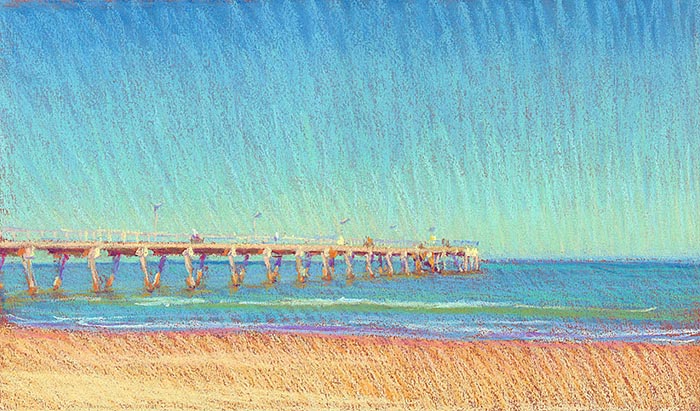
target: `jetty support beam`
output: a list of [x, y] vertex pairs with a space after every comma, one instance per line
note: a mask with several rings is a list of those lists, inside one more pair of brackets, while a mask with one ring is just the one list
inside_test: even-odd
[[420, 251], [421, 250], [416, 250], [413, 254], [412, 256], [414, 261], [415, 268], [415, 272], [419, 274], [422, 273], [422, 257]]
[[267, 269], [267, 278], [269, 283], [273, 283], [276, 282], [276, 277], [272, 270], [270, 259], [272, 255], [272, 251], [271, 248], [266, 248], [263, 252], [263, 257], [264, 263]]
[[18, 251], [18, 255], [21, 257], [22, 264], [24, 268], [26, 281], [28, 286], [28, 294], [33, 295], [37, 293], [38, 287], [33, 273], [32, 266], [32, 260], [34, 257], [34, 250], [35, 250], [33, 246], [30, 246], [22, 248]]
[[193, 247], [189, 247], [183, 251], [182, 254], [184, 258], [184, 262], [187, 274], [185, 281], [187, 286], [189, 290], [195, 290], [196, 286], [193, 274], [194, 269], [192, 263], [192, 259], [194, 256], [194, 252], [192, 248]]
[[[6, 254], [0, 254], [0, 291], [2, 291], [4, 287], [4, 285], [2, 281], [2, 268], [4, 264], [6, 256]], [[1, 313], [1, 308], [0, 311]]]
[[330, 249], [328, 254], [329, 258], [328, 261], [331, 279], [335, 277], [335, 259], [337, 255], [338, 254], [336, 250], [332, 249]]
[[150, 252], [146, 246], [136, 249], [135, 255], [139, 257], [140, 265], [144, 278], [144, 286], [147, 292], [152, 292], [154, 289], [153, 285], [151, 282], [149, 276], [147, 264], [147, 260], [146, 259]]
[[101, 287], [99, 275], [96, 268], [96, 259], [100, 257], [101, 253], [101, 249], [98, 247], [94, 247], [89, 250], [87, 254], [87, 258], [88, 266], [90, 270], [92, 279], [92, 286], [93, 292], [99, 292]]
[[195, 288], [196, 288], [200, 287], [201, 283], [202, 282], [205, 270], [209, 268], [205, 266], [205, 260], [207, 256], [205, 253], [201, 253], [199, 259], [199, 269], [197, 270], [197, 274], [195, 280]]
[[325, 248], [321, 254], [322, 260], [322, 280], [327, 281], [331, 281], [332, 277], [330, 273], [329, 264], [329, 258], [330, 252], [329, 248]]
[[436, 263], [438, 272], [442, 272], [446, 271], [446, 265], [447, 253], [446, 251], [442, 251], [439, 255], [438, 257], [437, 264]]
[[400, 256], [403, 273], [407, 275], [409, 274], [408, 254], [407, 251], [402, 251], [401, 256]]
[[352, 266], [352, 262], [354, 258], [354, 255], [352, 251], [347, 251], [345, 252], [344, 253], [344, 259], [346, 266], [346, 275], [347, 279], [353, 279], [354, 275]]
[[241, 286], [243, 282], [246, 274], [247, 265], [249, 261], [250, 257], [250, 254], [245, 254], [243, 259], [242, 266], [238, 271], [238, 279], [239, 279]]
[[231, 279], [231, 285], [238, 288], [242, 283], [242, 279], [237, 270], [235, 262], [235, 258], [237, 255], [236, 247], [232, 247], [227, 254], [228, 259], [230, 267]]
[[160, 288], [160, 279], [164, 270], [165, 265], [167, 258], [167, 257], [164, 253], [160, 258], [158, 266], [158, 270], [156, 273], [152, 284], [155, 289]]
[[308, 271], [305, 270], [303, 262], [305, 257], [305, 252], [301, 249], [297, 249], [295, 253], [295, 258], [297, 277], [297, 281], [300, 283], [304, 283], [308, 275]]
[[387, 273], [389, 277], [393, 276], [394, 272], [394, 270], [392, 262], [392, 254], [391, 252], [387, 252], [385, 256], [385, 257], [387, 264]]
[[283, 256], [281, 254], [277, 256], [274, 266], [273, 273], [275, 280], [277, 283], [280, 279], [280, 270]]
[[374, 278], [374, 273], [372, 269], [373, 255], [372, 251], [368, 251], [365, 256], [366, 258], [366, 272], [369, 273], [370, 278]]
[[427, 261], [430, 268], [431, 272], [436, 272], [436, 257], [434, 253], [430, 251], [427, 254]]
[[54, 279], [53, 286], [53, 291], [58, 291], [62, 285], [63, 275], [62, 275], [67, 261], [69, 258], [69, 254], [54, 253], [53, 255], [58, 265], [58, 272]]
[[121, 253], [117, 253], [112, 256], [112, 268], [110, 276], [107, 280], [105, 286], [105, 290], [110, 290], [117, 274], [121, 258]]

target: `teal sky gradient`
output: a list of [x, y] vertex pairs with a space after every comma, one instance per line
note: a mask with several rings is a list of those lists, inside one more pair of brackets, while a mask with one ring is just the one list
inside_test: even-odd
[[105, 228], [151, 230], [150, 201], [164, 201], [158, 228], [172, 232], [251, 232], [251, 216], [259, 209], [258, 232], [310, 235], [337, 233], [339, 219], [349, 217], [345, 235], [427, 239], [429, 227], [435, 226], [437, 237], [480, 240], [484, 255], [522, 257], [699, 256], [700, 91], [699, 6], [696, 1], [442, 2], [265, 1], [211, 5], [127, 3], [19, 6], [0, 9], [0, 151], [4, 171], [0, 185], [6, 215], [0, 215], [0, 224], [36, 228]]

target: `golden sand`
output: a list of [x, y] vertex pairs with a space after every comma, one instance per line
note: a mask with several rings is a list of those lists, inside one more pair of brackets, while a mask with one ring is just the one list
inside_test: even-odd
[[666, 346], [632, 343], [450, 342], [373, 337], [342, 337], [287, 334], [212, 332], [127, 333], [73, 332], [0, 326], [0, 409], [331, 409], [607, 409], [700, 409], [700, 346]]

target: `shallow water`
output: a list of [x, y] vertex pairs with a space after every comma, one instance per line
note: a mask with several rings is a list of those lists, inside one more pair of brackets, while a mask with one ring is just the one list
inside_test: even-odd
[[[355, 261], [356, 280], [346, 281], [344, 264], [337, 264], [335, 281], [327, 282], [320, 280], [320, 264], [311, 265], [311, 277], [305, 285], [296, 284], [295, 265], [289, 261], [282, 264], [280, 284], [265, 285], [265, 269], [261, 262], [250, 262], [244, 285], [235, 289], [229, 286], [229, 267], [226, 261], [210, 259], [204, 289], [193, 292], [185, 290], [183, 261], [167, 261], [162, 278], [163, 287], [152, 294], [144, 293], [141, 272], [137, 262], [123, 261], [117, 274], [113, 292], [96, 295], [90, 291], [90, 276], [87, 265], [71, 260], [65, 267], [63, 287], [60, 292], [49, 291], [57, 270], [58, 264], [34, 264], [35, 276], [43, 290], [35, 297], [27, 296], [22, 265], [7, 261], [3, 270], [4, 294], [4, 312], [10, 321], [19, 324], [76, 329], [151, 330], [222, 328], [244, 330], [267, 330], [353, 334], [365, 334], [456, 339], [589, 340], [615, 340], [684, 343], [700, 341], [700, 267], [694, 264], [666, 263], [486, 263], [481, 274], [451, 275], [399, 276], [370, 279], [363, 274], [364, 264]], [[97, 264], [101, 274], [110, 273], [111, 262]], [[157, 262], [150, 262], [149, 269], [156, 270]]]

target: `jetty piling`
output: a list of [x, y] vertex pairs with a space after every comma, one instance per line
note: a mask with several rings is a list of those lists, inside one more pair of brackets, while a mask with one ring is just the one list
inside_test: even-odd
[[193, 290], [196, 288], [195, 281], [193, 277], [193, 273], [194, 269], [192, 263], [192, 257], [194, 256], [194, 252], [192, 247], [187, 247], [182, 253], [187, 274], [185, 281], [188, 289]]
[[332, 279], [329, 266], [329, 260], [330, 250], [329, 248], [325, 248], [320, 255], [321, 255], [322, 261], [322, 280], [327, 281], [331, 281]]
[[243, 259], [242, 266], [238, 272], [238, 277], [237, 277], [239, 284], [243, 284], [244, 278], [246, 274], [247, 265], [250, 258], [250, 254], [245, 254]]
[[400, 257], [403, 273], [403, 274], [408, 275], [409, 273], [408, 253], [406, 250], [402, 251]]
[[160, 281], [162, 274], [164, 270], [165, 264], [167, 260], [167, 256], [164, 254], [162, 254], [158, 265], [158, 270], [156, 273], [152, 283], [153, 288], [157, 289], [160, 288]]
[[34, 257], [34, 253], [35, 247], [30, 245], [31, 246], [20, 248], [18, 252], [18, 256], [21, 257], [21, 261], [25, 272], [25, 278], [27, 283], [28, 289], [28, 293], [33, 296], [38, 290], [32, 268], [32, 260]]
[[307, 274], [304, 270], [303, 262], [305, 257], [305, 252], [301, 249], [297, 249], [295, 252], [295, 258], [297, 277], [297, 282], [302, 283], [306, 282], [306, 274]]
[[234, 246], [228, 251], [227, 255], [229, 263], [231, 276], [231, 286], [237, 287], [241, 285], [242, 279], [237, 270], [235, 262], [235, 258], [237, 255], [236, 247]]
[[109, 291], [112, 287], [117, 274], [122, 254], [118, 253], [108, 253], [108, 255], [112, 255], [112, 267], [110, 275], [107, 280], [105, 286], [105, 290]]
[[202, 283], [204, 276], [205, 269], [207, 269], [206, 265], [205, 267], [205, 262], [207, 255], [207, 254], [203, 252], [200, 254], [199, 261], [199, 269], [197, 270], [197, 274], [195, 280], [195, 288], [199, 288], [202, 284]]
[[267, 269], [267, 279], [269, 283], [273, 283], [276, 282], [276, 277], [271, 267], [270, 259], [272, 255], [272, 251], [269, 247], [264, 249], [263, 254], [263, 260], [265, 265]]
[[385, 257], [387, 264], [387, 275], [391, 277], [394, 273], [394, 271], [392, 263], [392, 254], [391, 252], [387, 252], [385, 256]]
[[422, 267], [422, 261], [421, 257], [420, 252], [421, 251], [417, 250], [412, 255], [414, 262], [415, 267], [415, 271], [417, 274], [421, 274], [423, 272]]
[[57, 274], [54, 279], [52, 286], [53, 291], [58, 291], [62, 285], [63, 277], [63, 272], [66, 263], [69, 258], [69, 255], [64, 253], [51, 253], [55, 260], [57, 264]]
[[369, 251], [365, 254], [366, 258], [366, 272], [369, 274], [370, 278], [374, 278], [374, 273], [372, 268], [372, 264], [374, 257], [372, 251]]
[[[3, 273], [2, 268], [4, 264], [6, 256], [5, 254], [0, 254], [0, 293], [5, 289], [4, 288], [4, 277]], [[0, 294], [0, 300], [3, 296]]]
[[330, 277], [332, 280], [335, 276], [335, 259], [337, 255], [337, 251], [334, 249], [329, 249], [328, 254], [328, 264], [330, 272]]
[[346, 278], [349, 280], [353, 279], [354, 277], [352, 265], [352, 261], [354, 260], [354, 253], [351, 251], [347, 251], [343, 254], [346, 266]]

